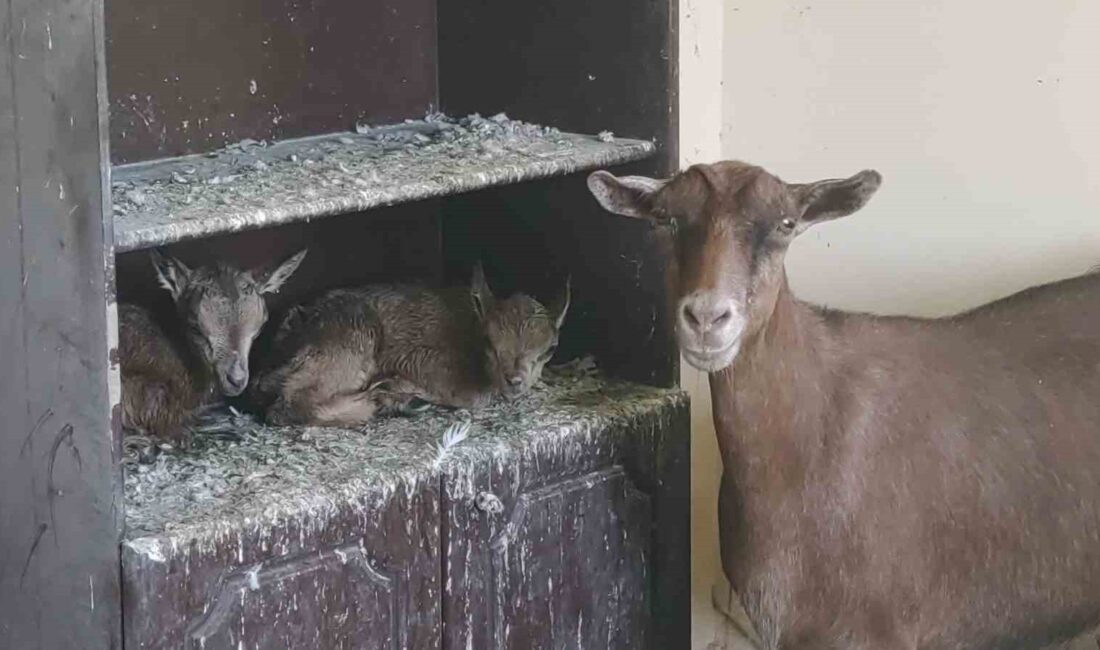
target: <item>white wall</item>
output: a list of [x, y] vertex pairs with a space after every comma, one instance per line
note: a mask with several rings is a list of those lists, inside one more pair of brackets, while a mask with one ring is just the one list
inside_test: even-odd
[[[810, 231], [791, 247], [787, 266], [795, 293], [805, 299], [848, 309], [927, 315], [951, 313], [1041, 282], [1078, 274], [1100, 263], [1100, 0], [920, 0], [681, 0], [681, 148], [685, 164], [733, 157], [759, 164], [791, 182], [847, 175], [871, 166], [884, 174], [885, 183], [870, 205], [857, 215]], [[718, 466], [704, 378], [685, 367], [682, 384], [693, 393], [693, 563], [696, 611], [709, 606], [706, 590], [718, 572], [714, 510]], [[695, 648], [714, 647], [714, 635], [701, 629], [709, 615], [696, 612]]]
[[1100, 0], [1008, 2], [1001, 0], [923, 0], [919, 2], [868, 0], [729, 0], [725, 10], [722, 156], [755, 162], [788, 180], [814, 180], [874, 167], [884, 174], [884, 185], [871, 204], [855, 217], [811, 231], [793, 246], [787, 265], [795, 292], [804, 298], [846, 308], [942, 315], [1037, 283], [1078, 274], [1100, 263]]

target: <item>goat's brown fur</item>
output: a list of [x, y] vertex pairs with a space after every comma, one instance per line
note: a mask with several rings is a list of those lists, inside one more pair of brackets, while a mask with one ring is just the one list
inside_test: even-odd
[[523, 293], [497, 301], [477, 269], [472, 287], [439, 290], [411, 285], [384, 285], [331, 291], [310, 304], [293, 310], [280, 326], [274, 343], [275, 353], [270, 368], [255, 385], [254, 396], [270, 423], [356, 426], [366, 423], [380, 410], [396, 410], [415, 399], [453, 407], [477, 407], [495, 395], [517, 395], [530, 388], [553, 353], [568, 304], [568, 291], [552, 312]]
[[125, 428], [142, 431], [158, 438], [180, 440], [186, 420], [194, 410], [222, 397], [238, 395], [248, 383], [248, 359], [251, 345], [267, 318], [267, 309], [261, 294], [277, 291], [299, 265], [304, 255], [303, 251], [268, 273], [244, 271], [223, 265], [191, 269], [178, 260], [154, 254], [152, 260], [162, 286], [170, 292], [176, 305], [177, 315], [169, 332], [161, 327], [146, 309], [133, 304], [121, 304], [119, 310], [119, 347], [122, 385], [122, 423]]
[[710, 372], [714, 417], [724, 467], [719, 506], [723, 566], [767, 648], [874, 649], [1040, 648], [1085, 633], [1100, 623], [1100, 276], [1090, 275], [1034, 288], [955, 317], [929, 320], [848, 313], [823, 309], [797, 300], [788, 289], [782, 262], [790, 240], [810, 225], [859, 210], [879, 186], [879, 175], [867, 171], [849, 179], [791, 186], [758, 168], [737, 162], [693, 167], [667, 183], [598, 173], [589, 180], [594, 193], [611, 211], [676, 223], [673, 289], [681, 348], [690, 362]]
[[122, 420], [124, 428], [141, 430], [161, 439], [180, 440], [182, 432], [181, 428], [186, 416], [198, 406], [201, 400], [199, 386], [206, 383], [193, 377], [188, 365], [164, 332], [145, 308], [122, 303], [119, 307], [119, 355], [121, 362], [122, 402]]

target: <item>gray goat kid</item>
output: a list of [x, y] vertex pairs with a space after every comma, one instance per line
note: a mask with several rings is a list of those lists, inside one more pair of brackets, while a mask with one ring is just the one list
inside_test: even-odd
[[160, 284], [171, 294], [177, 309], [178, 337], [161, 328], [145, 308], [123, 303], [119, 308], [120, 361], [122, 384], [122, 422], [124, 427], [143, 431], [157, 438], [180, 439], [184, 421], [195, 409], [215, 401], [222, 396], [234, 397], [244, 391], [249, 379], [249, 354], [252, 344], [269, 315], [262, 295], [277, 292], [298, 267], [307, 253], [303, 249], [270, 272], [245, 271], [223, 265], [191, 269], [179, 260], [153, 252], [151, 258]]
[[493, 296], [479, 265], [474, 271], [471, 287], [438, 290], [410, 285], [382, 285], [332, 291], [288, 314], [275, 336], [275, 364], [255, 382], [254, 391], [269, 423], [356, 426], [366, 423], [380, 411], [400, 410], [416, 399], [446, 406], [471, 408], [484, 404], [497, 395], [513, 398], [529, 391], [554, 353], [569, 304], [569, 282], [560, 297], [549, 309], [523, 293], [499, 301]]

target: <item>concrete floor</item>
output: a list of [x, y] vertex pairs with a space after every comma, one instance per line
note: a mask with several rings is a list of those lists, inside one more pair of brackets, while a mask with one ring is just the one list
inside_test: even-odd
[[749, 639], [745, 631], [751, 627], [736, 602], [731, 606], [729, 600], [730, 594], [727, 583], [720, 579], [712, 587], [709, 593], [702, 593], [702, 589], [697, 589], [693, 594], [693, 635], [692, 646], [693, 650], [757, 650], [757, 646]]
[[757, 650], [755, 646], [745, 638], [729, 620], [712, 606], [709, 601], [703, 602], [695, 601], [693, 605], [693, 629], [692, 650]]

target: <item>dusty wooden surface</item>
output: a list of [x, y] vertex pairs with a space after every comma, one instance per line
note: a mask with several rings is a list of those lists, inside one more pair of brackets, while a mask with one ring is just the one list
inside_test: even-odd
[[504, 118], [469, 117], [458, 121], [436, 115], [427, 121], [267, 145], [254, 142], [240, 143], [212, 154], [127, 166], [117, 169], [112, 180], [117, 248], [125, 251], [239, 231], [319, 218], [606, 166], [644, 158], [655, 150], [651, 142], [569, 134]]
[[0, 415], [0, 648], [116, 648], [121, 646], [118, 559], [121, 495], [111, 406], [118, 401], [117, 376], [111, 372], [110, 349], [114, 330], [113, 277], [110, 218], [104, 219], [105, 89], [103, 74], [101, 1], [74, 3], [57, 0], [11, 0], [0, 12]]

